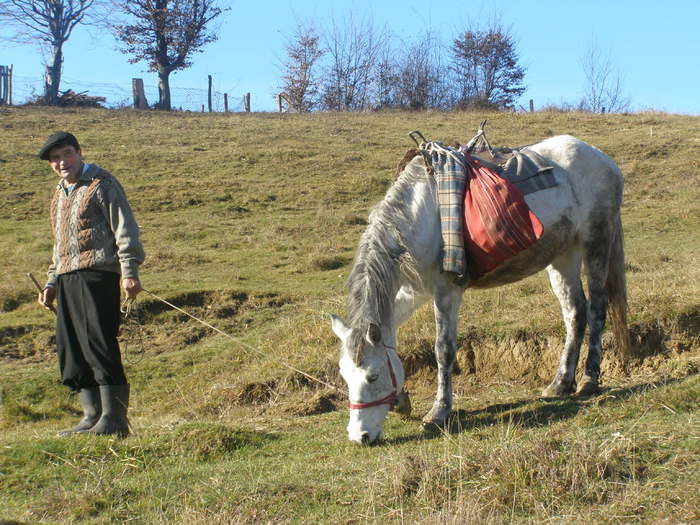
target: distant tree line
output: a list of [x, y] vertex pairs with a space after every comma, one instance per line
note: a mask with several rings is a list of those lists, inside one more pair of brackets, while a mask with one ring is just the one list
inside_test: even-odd
[[[482, 24], [469, 23], [445, 43], [438, 34], [429, 30], [410, 39], [399, 39], [386, 28], [377, 26], [371, 17], [359, 17], [349, 13], [323, 24], [299, 20], [287, 40], [280, 66], [280, 90], [292, 111], [359, 111], [390, 108], [417, 110], [478, 108], [499, 109], [513, 108], [525, 89], [525, 68], [520, 64], [516, 42], [509, 28], [496, 16]], [[0, 24], [4, 24], [4, 39], [25, 44], [39, 44], [45, 59], [45, 92], [38, 102], [57, 105], [64, 57], [63, 48], [77, 25], [91, 25], [111, 31], [131, 63], [143, 62], [158, 75], [159, 99], [156, 108], [171, 110], [169, 74], [190, 67], [194, 55], [219, 37], [214, 21], [228, 8], [220, 8], [217, 0], [0, 0]], [[582, 100], [570, 108], [592, 112], [620, 112], [629, 109], [629, 99], [624, 96], [619, 73], [594, 40], [580, 60], [586, 83]]]
[[388, 30], [376, 26], [371, 18], [359, 18], [349, 15], [341, 20], [334, 19], [324, 27], [309, 21], [299, 22], [287, 41], [285, 57], [281, 64], [281, 82], [279, 86], [293, 111], [307, 111], [314, 109], [336, 111], [351, 111], [387, 108], [397, 108], [417, 110], [478, 107], [500, 109], [513, 107], [526, 88], [524, 84], [525, 69], [519, 62], [515, 40], [507, 28], [495, 20], [483, 27], [469, 26], [453, 37], [450, 46], [444, 46], [435, 33], [428, 31], [409, 41], [401, 41], [391, 35]]

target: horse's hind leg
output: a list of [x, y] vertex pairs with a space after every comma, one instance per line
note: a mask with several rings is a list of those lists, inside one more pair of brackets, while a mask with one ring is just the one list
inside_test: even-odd
[[584, 373], [577, 392], [578, 395], [590, 395], [598, 392], [602, 351], [601, 346], [602, 333], [605, 325], [608, 303], [608, 295], [606, 285], [611, 245], [610, 241], [609, 228], [601, 227], [596, 229], [598, 237], [594, 242], [585, 243], [585, 264], [588, 280], [589, 302], [588, 314], [589, 336], [588, 353], [585, 365]]
[[437, 378], [437, 389], [433, 406], [423, 419], [424, 424], [440, 426], [444, 425], [451, 412], [452, 404], [452, 371], [457, 349], [456, 340], [459, 309], [463, 290], [458, 287], [449, 285], [435, 293], [434, 306], [434, 311], [436, 323], [436, 331], [435, 352], [438, 369]]
[[583, 289], [580, 276], [582, 256], [580, 250], [576, 249], [557, 258], [547, 269], [553, 291], [560, 301], [566, 332], [566, 337], [558, 368], [552, 383], [542, 393], [542, 397], [558, 397], [568, 395], [575, 391], [575, 373], [578, 362], [580, 349], [584, 336], [587, 322], [586, 299]]

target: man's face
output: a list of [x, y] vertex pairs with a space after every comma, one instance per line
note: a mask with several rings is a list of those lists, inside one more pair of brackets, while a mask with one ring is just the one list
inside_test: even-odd
[[58, 176], [70, 183], [75, 182], [79, 177], [82, 170], [83, 162], [81, 157], [80, 150], [71, 145], [59, 146], [51, 149], [48, 155], [48, 161], [51, 167]]

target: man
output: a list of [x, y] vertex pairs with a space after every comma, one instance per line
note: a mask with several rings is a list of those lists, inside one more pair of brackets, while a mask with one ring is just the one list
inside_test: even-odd
[[139, 230], [122, 187], [115, 177], [98, 166], [84, 163], [80, 146], [75, 136], [66, 132], [58, 132], [51, 135], [39, 152], [39, 158], [47, 161], [60, 180], [51, 203], [51, 219], [54, 235], [53, 255], [45, 287], [39, 297], [39, 303], [50, 310], [57, 300], [56, 342], [62, 383], [77, 392], [83, 411], [83, 418], [74, 428], [58, 433], [63, 436], [86, 432], [124, 437], [129, 433], [127, 417], [129, 386], [124, 373], [117, 339], [120, 317], [120, 280], [128, 298], [134, 298], [141, 290], [138, 269], [145, 256], [139, 237]]

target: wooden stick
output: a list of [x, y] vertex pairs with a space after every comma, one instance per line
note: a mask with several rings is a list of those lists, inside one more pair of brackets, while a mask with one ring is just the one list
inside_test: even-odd
[[[32, 273], [27, 273], [26, 275], [30, 278], [35, 285], [40, 294], [43, 294], [43, 289]], [[46, 307], [51, 310], [54, 314], [57, 314], [55, 307], [51, 304]]]

